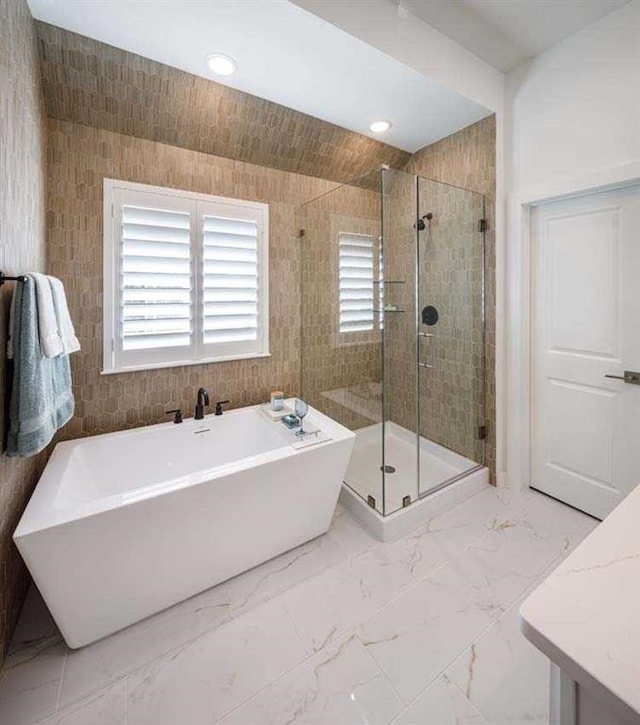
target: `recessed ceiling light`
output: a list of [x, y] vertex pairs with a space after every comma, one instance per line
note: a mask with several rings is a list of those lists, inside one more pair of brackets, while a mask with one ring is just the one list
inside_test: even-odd
[[374, 121], [370, 126], [370, 130], [375, 133], [382, 133], [390, 129], [392, 126], [391, 122], [387, 121]]
[[231, 57], [227, 55], [219, 53], [215, 53], [208, 56], [207, 61], [209, 68], [215, 73], [219, 75], [231, 75], [237, 70], [237, 62]]

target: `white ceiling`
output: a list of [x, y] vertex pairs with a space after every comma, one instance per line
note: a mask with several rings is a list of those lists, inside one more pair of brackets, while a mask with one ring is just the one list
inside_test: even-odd
[[[77, 0], [28, 0], [33, 14], [38, 19], [200, 76], [206, 77], [412, 152], [489, 115], [488, 109], [440, 85], [405, 65], [286, 0]], [[227, 53], [237, 60], [238, 70], [232, 77], [214, 76], [206, 67], [206, 56], [213, 52]], [[370, 122], [383, 119], [393, 122], [391, 131], [375, 135], [369, 131]]]
[[625, 4], [630, 0], [395, 0], [403, 10], [407, 10], [501, 71], [508, 71]]

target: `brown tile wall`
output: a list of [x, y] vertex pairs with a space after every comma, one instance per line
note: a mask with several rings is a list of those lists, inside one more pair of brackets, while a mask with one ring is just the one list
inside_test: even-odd
[[[231, 399], [233, 408], [265, 401], [274, 388], [294, 395], [299, 389], [300, 361], [300, 241], [295, 235], [295, 210], [299, 204], [336, 186], [331, 182], [245, 163], [51, 118], [48, 127], [48, 180], [47, 197], [48, 271], [63, 280], [82, 350], [71, 358], [77, 413], [58, 438], [68, 439], [167, 420], [166, 409], [180, 407], [191, 416], [198, 386], [209, 388], [213, 400]], [[103, 181], [105, 177], [269, 203], [270, 223], [270, 358], [244, 360], [102, 376], [102, 247]]]
[[459, 186], [485, 195], [488, 230], [485, 236], [485, 304], [486, 323], [485, 356], [485, 418], [488, 430], [485, 453], [485, 460], [490, 469], [491, 481], [495, 484], [495, 462], [496, 458], [495, 443], [495, 198], [496, 190], [495, 129], [495, 116], [491, 116], [417, 152], [405, 167], [406, 171], [438, 181]]
[[345, 182], [383, 164], [400, 167], [410, 158], [408, 153], [356, 133], [280, 105], [51, 25], [38, 22], [37, 28], [47, 114], [51, 117], [269, 167], [336, 181]]
[[483, 196], [467, 190], [419, 179], [420, 209], [433, 212], [433, 218], [425, 231], [420, 233], [419, 286], [420, 307], [430, 304], [439, 310], [439, 322], [432, 326], [420, 325], [420, 331], [434, 333], [434, 338], [421, 338], [421, 358], [434, 367], [420, 371], [420, 433], [428, 439], [446, 446], [474, 462], [483, 463], [484, 443], [478, 438], [478, 426], [484, 424], [483, 307], [482, 283], [483, 273], [482, 234], [477, 226], [484, 213]]
[[[9, 274], [43, 270], [45, 261], [45, 178], [44, 174], [45, 128], [44, 106], [41, 99], [34, 24], [25, 0], [1, 0], [0, 5], [0, 167], [2, 174], [0, 189], [0, 268]], [[0, 452], [0, 664], [3, 659], [20, 609], [29, 579], [24, 566], [11, 540], [13, 532], [43, 465], [43, 455], [28, 459], [8, 458]], [[8, 403], [10, 376], [6, 361], [8, 310], [14, 283], [7, 283], [0, 288], [0, 427], [3, 451], [7, 424], [6, 407]]]

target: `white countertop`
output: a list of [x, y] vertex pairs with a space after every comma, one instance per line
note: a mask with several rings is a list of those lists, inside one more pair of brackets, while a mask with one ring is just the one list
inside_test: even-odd
[[574, 680], [608, 702], [619, 713], [640, 722], [640, 486], [638, 486], [562, 563], [525, 601], [520, 610], [521, 628], [525, 636]]

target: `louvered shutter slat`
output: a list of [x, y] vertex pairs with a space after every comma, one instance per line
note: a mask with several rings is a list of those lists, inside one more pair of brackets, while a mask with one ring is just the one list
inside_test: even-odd
[[259, 270], [258, 265], [258, 227], [256, 222], [230, 219], [214, 216], [203, 216], [203, 335], [205, 344], [257, 341], [258, 337], [259, 312], [258, 303]]
[[192, 296], [191, 285], [190, 216], [188, 212], [180, 212], [123, 205], [122, 210], [121, 285], [120, 324], [123, 350], [130, 351], [169, 347], [190, 346], [192, 332], [191, 313]]
[[204, 302], [222, 302], [227, 301], [231, 302], [235, 301], [240, 302], [257, 302], [258, 298], [257, 288], [240, 288], [217, 287], [208, 289], [204, 293]]

